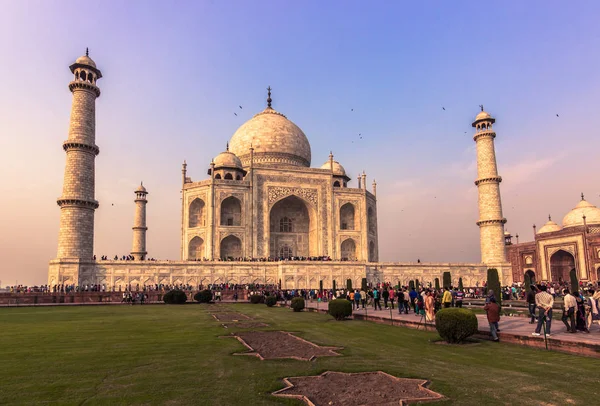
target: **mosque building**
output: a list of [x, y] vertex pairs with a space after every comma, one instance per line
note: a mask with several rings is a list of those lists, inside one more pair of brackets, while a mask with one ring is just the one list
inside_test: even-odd
[[[69, 88], [73, 95], [68, 139], [63, 143], [66, 159], [62, 196], [57, 201], [61, 212], [57, 257], [49, 262], [48, 284], [99, 284], [111, 289], [159, 284], [174, 284], [253, 283], [278, 284], [283, 288], [318, 288], [321, 282], [325, 288], [345, 286], [348, 279], [357, 287], [365, 277], [371, 283], [389, 282], [405, 284], [417, 278], [423, 284], [432, 283], [449, 271], [454, 285], [461, 277], [465, 286], [481, 285], [487, 279], [487, 268], [496, 268], [505, 285], [522, 279], [522, 273], [531, 270], [540, 279], [549, 280], [554, 274], [541, 258], [567, 262], [565, 255], [571, 255], [583, 278], [590, 278], [583, 258], [593, 257], [585, 242], [592, 241], [593, 224], [600, 226], [600, 210], [581, 202], [576, 209], [588, 216], [588, 230], [574, 220], [562, 225], [565, 230], [540, 231], [535, 242], [511, 245], [505, 234], [500, 191], [501, 178], [498, 173], [494, 143], [494, 118], [482, 109], [472, 122], [477, 153], [477, 177], [481, 263], [459, 263], [381, 262], [379, 256], [376, 182], [368, 191], [366, 173], [358, 174], [355, 188], [350, 185], [351, 178], [331, 152], [322, 165], [311, 168], [313, 156], [308, 138], [297, 125], [272, 107], [271, 88], [268, 89], [267, 106], [239, 128], [208, 166], [206, 179], [196, 181], [188, 177], [186, 161], [182, 169], [181, 248], [179, 260], [149, 261], [145, 235], [149, 229], [146, 218], [149, 191], [142, 184], [135, 190], [133, 227], [132, 260], [94, 257], [94, 213], [101, 205], [95, 198], [95, 158], [101, 151], [96, 144], [95, 123], [95, 99], [101, 95], [97, 82], [103, 75], [87, 52], [69, 67], [73, 75]], [[552, 243], [545, 243], [547, 236], [557, 239]]]

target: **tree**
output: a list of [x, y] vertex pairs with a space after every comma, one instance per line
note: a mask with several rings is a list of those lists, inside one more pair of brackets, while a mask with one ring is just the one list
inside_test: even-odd
[[409, 287], [410, 289], [414, 289], [415, 288], [415, 284], [413, 280], [410, 280], [409, 283]]
[[320, 280], [319, 285], [319, 290], [322, 295], [323, 292], [323, 282], [324, 281]]
[[531, 279], [529, 273], [525, 273], [524, 280], [524, 284], [526, 292], [529, 293], [531, 290]]
[[420, 288], [419, 281], [417, 278], [415, 281], [415, 288], [418, 292], [419, 290], [419, 286]]
[[450, 288], [452, 283], [451, 280], [451, 275], [449, 271], [447, 271], [443, 273], [443, 287], [448, 289]]
[[487, 272], [487, 284], [488, 290], [493, 290], [496, 300], [499, 306], [501, 306], [501, 302], [502, 298], [500, 282], [498, 272], [496, 268], [490, 268]]
[[459, 291], [463, 291], [464, 289], [462, 278], [462, 277], [459, 278], [458, 287]]
[[572, 269], [569, 274], [570, 275], [571, 287], [571, 292], [579, 291], [579, 284], [576, 273], [576, 269]]
[[438, 290], [440, 289], [440, 283], [439, 278], [435, 278], [435, 289]]
[[365, 292], [368, 290], [367, 282], [367, 278], [362, 278], [361, 285], [361, 290]]
[[334, 297], [336, 293], [336, 282], [337, 281], [333, 280], [332, 287], [334, 293]]
[[347, 283], [346, 287], [348, 291], [352, 291], [353, 290], [352, 287], [352, 281], [351, 279], [347, 279]]

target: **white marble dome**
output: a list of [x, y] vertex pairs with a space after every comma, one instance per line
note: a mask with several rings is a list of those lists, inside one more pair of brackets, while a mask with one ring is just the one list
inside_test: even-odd
[[254, 148], [254, 163], [264, 165], [288, 165], [310, 167], [311, 161], [311, 150], [309, 142], [302, 130], [285, 116], [268, 106], [263, 112], [257, 114], [238, 129], [231, 138], [229, 144], [229, 150], [239, 157], [244, 167], [248, 167], [250, 163], [250, 147]]
[[[341, 176], [346, 176], [346, 172], [344, 167], [337, 161], [333, 160], [333, 171], [334, 175]], [[328, 159], [328, 161], [324, 163], [321, 167], [321, 169], [325, 169], [329, 170], [331, 169], [330, 165], [330, 161]]]
[[537, 235], [538, 234], [553, 232], [562, 230], [562, 227], [550, 219], [549, 220], [549, 221], [537, 231]]
[[224, 151], [214, 158], [215, 169], [223, 168], [238, 169], [242, 170], [242, 164], [240, 159], [233, 153], [229, 151]]
[[87, 65], [92, 67], [96, 69], [96, 65], [94, 61], [88, 56], [86, 55], [84, 55], [80, 57], [74, 62], [77, 64]]
[[588, 225], [593, 224], [600, 224], [600, 209], [583, 199], [563, 218], [562, 225], [564, 228], [568, 227], [583, 226], [583, 215], [587, 216], [586, 217], [586, 222]]
[[475, 119], [475, 121], [477, 121], [491, 118], [490, 114], [484, 111], [480, 111], [482, 112], [478, 113]]

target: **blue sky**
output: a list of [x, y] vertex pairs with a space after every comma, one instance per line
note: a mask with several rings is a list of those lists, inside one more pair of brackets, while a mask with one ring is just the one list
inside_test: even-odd
[[468, 262], [479, 261], [475, 156], [470, 124], [482, 103], [496, 119], [496, 143], [504, 209], [508, 230], [530, 240], [533, 222], [542, 225], [550, 212], [558, 223], [577, 202], [582, 191], [593, 205], [600, 203], [596, 175], [600, 167], [596, 155], [600, 142], [594, 123], [600, 92], [598, 2], [514, 1], [393, 2], [389, 1], [278, 1], [128, 2], [0, 1], [0, 173], [0, 250], [2, 283], [44, 283], [48, 260], [56, 256], [59, 210], [54, 201], [61, 193], [65, 156], [60, 146], [67, 136], [71, 98], [67, 86], [72, 76], [67, 67], [88, 48], [105, 77], [98, 82], [103, 94], [97, 101], [97, 197], [101, 205], [96, 215], [96, 254], [125, 254], [130, 250], [134, 189], [141, 179], [150, 191], [148, 209], [148, 248], [154, 257], [177, 259], [179, 251], [180, 207], [179, 198], [181, 162], [186, 158], [190, 177], [204, 179], [209, 160], [223, 150], [228, 139], [243, 122], [265, 107], [266, 86], [273, 87], [273, 106], [302, 128], [311, 142], [314, 167], [323, 164], [331, 149], [353, 178], [364, 169], [370, 182], [377, 178], [381, 259], [388, 261], [415, 261]]

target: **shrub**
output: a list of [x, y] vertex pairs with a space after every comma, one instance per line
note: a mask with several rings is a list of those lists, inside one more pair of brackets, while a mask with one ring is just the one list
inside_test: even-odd
[[322, 295], [323, 291], [323, 282], [321, 279], [319, 282], [319, 291]]
[[362, 278], [361, 283], [361, 289], [362, 291], [367, 292], [368, 288], [367, 282], [367, 278]]
[[440, 283], [439, 278], [435, 278], [435, 289], [438, 290], [440, 289]]
[[351, 279], [347, 279], [346, 289], [349, 291], [352, 291], [353, 290], [352, 285], [352, 281]]
[[462, 278], [462, 277], [459, 278], [458, 287], [459, 291], [463, 291], [464, 289]]
[[329, 302], [328, 309], [328, 313], [337, 320], [343, 320], [347, 317], [352, 316], [352, 305], [349, 300], [343, 299], [336, 299]]
[[178, 290], [171, 290], [169, 291], [163, 295], [163, 299], [164, 303], [169, 304], [184, 304], [187, 300], [187, 296], [184, 291]]
[[470, 310], [462, 308], [448, 308], [439, 310], [436, 314], [435, 321], [437, 331], [442, 338], [449, 343], [459, 343], [478, 332], [478, 324], [476, 315]]
[[265, 299], [265, 303], [267, 306], [268, 307], [272, 307], [277, 303], [277, 299], [275, 296], [271, 295]]
[[525, 290], [528, 294], [531, 290], [531, 279], [529, 274], [527, 273], [525, 273], [524, 280], [524, 284]]
[[250, 296], [250, 302], [253, 304], [258, 304], [266, 302], [265, 301], [265, 297], [262, 295], [258, 294], [254, 294]]
[[210, 290], [206, 289], [198, 292], [194, 295], [194, 300], [195, 300], [200, 303], [210, 303], [212, 300], [212, 293]]
[[488, 290], [493, 290], [494, 296], [496, 300], [498, 305], [501, 306], [502, 296], [501, 289], [498, 272], [496, 268], [490, 268], [487, 272], [487, 286]]
[[291, 304], [290, 306], [293, 310], [294, 312], [298, 312], [302, 311], [305, 307], [305, 302], [303, 298], [301, 297], [296, 297], [291, 300]]
[[334, 279], [332, 283], [332, 289], [335, 297], [337, 288], [336, 286], [336, 282]]
[[415, 284], [413, 280], [410, 280], [409, 283], [409, 287], [411, 290], [415, 288]]
[[451, 284], [452, 284], [451, 280], [451, 276], [450, 272], [447, 272], [447, 271], [443, 273], [443, 287], [446, 288], [450, 288]]
[[576, 271], [575, 269], [572, 269], [569, 274], [570, 275], [571, 291], [572, 292], [579, 291], [579, 283], [577, 278]]
[[420, 286], [420, 284], [418, 279], [416, 279], [415, 282], [415, 288], [417, 291], [418, 293]]

